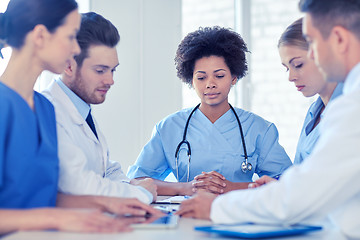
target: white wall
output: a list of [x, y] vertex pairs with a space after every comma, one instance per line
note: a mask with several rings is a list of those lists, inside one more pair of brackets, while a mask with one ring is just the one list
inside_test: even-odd
[[108, 94], [106, 101], [102, 104], [94, 107], [94, 114], [106, 137], [110, 150], [110, 159], [121, 162], [124, 172], [136, 160], [137, 156], [150, 137], [154, 125], [167, 115], [181, 109], [181, 82], [176, 76], [174, 58], [177, 47], [181, 39], [181, 0], [90, 0], [90, 10], [99, 13], [111, 21], [117, 28], [120, 34], [120, 43], [118, 47], [118, 52], [120, 65], [115, 73], [114, 79], [115, 83]]

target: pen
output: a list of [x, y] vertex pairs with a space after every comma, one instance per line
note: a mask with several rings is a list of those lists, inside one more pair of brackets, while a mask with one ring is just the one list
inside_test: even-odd
[[167, 206], [156, 206], [153, 208], [155, 208], [166, 214], [170, 214], [174, 211], [177, 211], [173, 209], [171, 209]]
[[274, 179], [279, 180], [281, 176], [280, 174], [278, 175], [277, 175], [273, 177]]

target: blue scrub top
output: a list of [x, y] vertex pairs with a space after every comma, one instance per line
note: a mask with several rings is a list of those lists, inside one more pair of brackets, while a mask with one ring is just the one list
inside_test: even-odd
[[[195, 111], [191, 118], [186, 138], [191, 144], [190, 181], [197, 175], [204, 171], [216, 171], [224, 175], [229, 181], [238, 182], [248, 182], [252, 181], [253, 174], [274, 176], [280, 174], [292, 164], [284, 149], [278, 144], [278, 132], [275, 126], [271, 123], [254, 114], [241, 109], [235, 108], [243, 129], [248, 157], [248, 161], [252, 164], [253, 168], [250, 172], [243, 173], [241, 169], [241, 165], [244, 160], [244, 153], [238, 124], [233, 112], [230, 109], [213, 124], [199, 109]], [[183, 138], [185, 124], [192, 109], [188, 108], [173, 114], [167, 117], [155, 126], [151, 139], [144, 147], [139, 156], [135, 164], [129, 168], [128, 177], [133, 178], [148, 176], [156, 179], [164, 180], [171, 171], [177, 177], [176, 168], [175, 153], [177, 146]], [[181, 148], [179, 160], [179, 178], [181, 182], [187, 181], [188, 158], [187, 153], [187, 147], [183, 144]]]
[[[310, 155], [314, 148], [319, 138], [320, 134], [319, 129], [319, 125], [313, 128], [322, 108], [324, 105], [320, 97], [310, 106], [310, 107], [306, 115], [299, 139], [295, 156], [294, 164], [299, 164]], [[333, 100], [342, 94], [343, 83], [338, 83], [331, 97], [329, 102]]]
[[0, 208], [21, 208], [44, 207], [53, 207], [56, 203], [57, 192], [58, 170], [57, 141], [55, 117], [54, 109], [50, 102], [39, 93], [34, 92], [34, 112], [19, 94], [0, 82], [0, 109], [1, 113], [0, 118]]

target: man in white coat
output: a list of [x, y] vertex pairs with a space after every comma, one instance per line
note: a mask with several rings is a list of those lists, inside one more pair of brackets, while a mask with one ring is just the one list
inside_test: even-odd
[[69, 62], [68, 66], [64, 72], [61, 79], [57, 79], [52, 82], [48, 89], [42, 92], [54, 105], [56, 114], [60, 166], [59, 177], [59, 192], [80, 195], [97, 195], [119, 197], [134, 197], [145, 203], [149, 203], [156, 199], [156, 186], [151, 179], [130, 181], [122, 171], [119, 162], [113, 162], [109, 160], [109, 150], [105, 139], [97, 123], [91, 115], [91, 104], [100, 104], [104, 102], [107, 92], [114, 83], [113, 74], [119, 64], [116, 47], [120, 39], [118, 31], [112, 23], [98, 14], [91, 12], [82, 14], [81, 26], [77, 36], [78, 42], [82, 52]]
[[360, 239], [360, 185], [358, 181], [360, 174], [360, 155], [358, 147], [360, 146], [360, 29], [360, 0], [302, 0], [299, 5], [301, 10], [306, 13], [303, 22], [303, 32], [310, 46], [309, 54], [323, 73], [327, 81], [333, 81], [344, 82], [343, 95], [329, 104], [324, 113], [324, 118], [320, 123], [321, 136], [313, 152], [302, 164], [289, 168], [278, 181], [267, 182], [264, 178], [257, 183], [264, 186], [253, 189], [234, 191], [217, 197], [208, 193], [200, 193], [194, 198], [183, 202], [178, 213], [183, 216], [208, 219], [218, 223], [254, 222], [259, 223], [279, 223], [286, 224], [316, 222], [320, 219], [325, 220], [327, 216], [339, 231], [348, 238]]

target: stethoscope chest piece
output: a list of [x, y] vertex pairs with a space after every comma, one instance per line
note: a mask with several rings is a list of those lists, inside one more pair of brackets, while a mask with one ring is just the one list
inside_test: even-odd
[[243, 161], [241, 165], [241, 168], [244, 173], [246, 173], [248, 171], [250, 172], [252, 169], [252, 164], [250, 163], [246, 160], [247, 161]]

